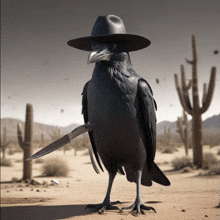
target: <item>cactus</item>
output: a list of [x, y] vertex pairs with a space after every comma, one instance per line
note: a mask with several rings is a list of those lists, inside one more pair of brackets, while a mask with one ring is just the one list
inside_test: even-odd
[[45, 140], [44, 135], [45, 134], [41, 133], [40, 143], [39, 146], [41, 147], [45, 144]]
[[187, 115], [183, 109], [183, 115], [182, 117], [178, 117], [177, 122], [177, 134], [178, 132], [180, 136], [182, 141], [184, 144], [186, 156], [188, 156], [188, 132], [189, 134], [188, 127], [188, 120]]
[[28, 103], [26, 106], [26, 110], [25, 127], [25, 136], [23, 141], [22, 134], [22, 128], [20, 123], [18, 124], [17, 125], [17, 130], [18, 142], [23, 151], [23, 180], [31, 180], [32, 178], [32, 161], [26, 161], [26, 159], [30, 157], [33, 153], [33, 108], [32, 104]]
[[7, 130], [5, 126], [3, 129], [3, 133], [1, 141], [1, 145], [2, 155], [2, 159], [5, 159], [5, 151], [8, 146], [10, 143], [11, 142], [7, 140]]
[[201, 168], [203, 160], [202, 143], [202, 121], [201, 117], [204, 112], [206, 112], [210, 105], [214, 91], [216, 74], [216, 67], [212, 67], [208, 91], [206, 89], [206, 84], [204, 84], [203, 90], [202, 107], [200, 107], [199, 100], [198, 84], [197, 63], [197, 59], [196, 40], [194, 34], [192, 37], [192, 41], [193, 59], [190, 61], [186, 59], [187, 63], [192, 64], [192, 99], [193, 103], [192, 105], [189, 98], [188, 87], [186, 84], [184, 68], [181, 64], [182, 85], [181, 89], [178, 82], [178, 78], [177, 74], [174, 75], [176, 87], [181, 104], [183, 108], [186, 112], [192, 116], [192, 122], [193, 142], [193, 161], [197, 168]]
[[170, 128], [166, 129], [166, 126], [164, 126], [164, 133], [165, 145], [168, 145], [166, 146], [170, 145], [170, 138], [171, 140], [170, 132]]
[[42, 143], [46, 142], [44, 140], [44, 135], [45, 134], [41, 133], [41, 143]]

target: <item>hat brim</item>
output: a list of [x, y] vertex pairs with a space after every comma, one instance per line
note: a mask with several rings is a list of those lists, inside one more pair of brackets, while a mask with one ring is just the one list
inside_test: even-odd
[[127, 47], [129, 52], [140, 50], [149, 46], [151, 43], [148, 39], [138, 35], [128, 34], [110, 34], [108, 35], [96, 36], [80, 37], [82, 38], [73, 39], [67, 42], [68, 45], [75, 48], [82, 50], [88, 51], [92, 51], [92, 42], [101, 42], [112, 43], [110, 42], [125, 44]]

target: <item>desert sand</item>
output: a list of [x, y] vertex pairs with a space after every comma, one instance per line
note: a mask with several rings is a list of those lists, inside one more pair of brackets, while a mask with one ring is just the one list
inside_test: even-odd
[[[116, 219], [123, 220], [136, 218], [127, 211], [120, 214], [118, 210], [108, 211], [102, 215], [85, 210], [86, 205], [100, 203], [103, 201], [107, 187], [108, 179], [107, 170], [97, 175], [91, 166], [89, 156], [83, 156], [85, 151], [78, 152], [78, 156], [74, 156], [74, 151], [70, 150], [64, 155], [62, 151], [57, 151], [43, 157], [44, 160], [58, 155], [68, 162], [70, 169], [68, 177], [40, 177], [42, 164], [33, 163], [33, 179], [41, 183], [41, 185], [30, 185], [26, 183], [8, 183], [14, 178], [22, 178], [22, 153], [17, 153], [6, 156], [13, 161], [13, 167], [1, 167], [1, 220], [33, 220], [76, 219]], [[142, 202], [146, 205], [154, 207], [158, 213], [151, 211], [146, 211], [144, 215], [139, 215], [138, 219], [177, 220], [194, 220], [211, 219], [216, 220], [220, 219], [219, 198], [219, 176], [200, 176], [201, 170], [193, 170], [192, 172], [170, 171], [172, 169], [170, 162], [174, 157], [184, 155], [184, 149], [181, 148], [173, 154], [162, 154], [157, 151], [156, 161], [161, 169], [163, 170], [171, 182], [171, 186], [167, 187], [162, 186], [155, 183], [150, 187], [146, 187], [142, 186]], [[111, 201], [120, 201], [119, 208], [130, 205], [134, 202], [136, 194], [136, 185], [127, 181], [125, 176], [117, 175], [113, 187], [111, 195]], [[218, 146], [211, 149], [207, 146], [203, 151], [211, 151], [217, 154]], [[51, 179], [59, 180], [59, 185], [51, 183]], [[190, 156], [192, 152], [190, 149]]]

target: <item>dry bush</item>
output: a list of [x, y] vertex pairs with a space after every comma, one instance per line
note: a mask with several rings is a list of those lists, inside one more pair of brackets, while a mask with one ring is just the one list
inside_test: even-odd
[[12, 163], [10, 159], [2, 158], [1, 157], [0, 164], [2, 166], [11, 167], [12, 165]]
[[14, 155], [15, 152], [11, 147], [8, 151], [9, 156], [10, 155]]
[[15, 155], [13, 154], [23, 152], [21, 148], [16, 144], [17, 145], [10, 146], [9, 150], [8, 151], [9, 156], [10, 155]]
[[41, 158], [37, 158], [35, 161], [35, 163], [44, 163], [44, 160]]
[[172, 160], [171, 163], [172, 166], [174, 170], [179, 170], [185, 167], [193, 167], [192, 159], [190, 157], [184, 156], [182, 157], [178, 157]]
[[220, 163], [216, 163], [215, 165], [211, 165], [207, 174], [208, 175], [220, 175]]
[[165, 146], [161, 151], [161, 153], [166, 154], [170, 154], [174, 153], [176, 149], [175, 148], [174, 146], [170, 145], [169, 146]]
[[208, 169], [212, 166], [218, 163], [217, 157], [212, 153], [210, 152], [205, 152], [203, 155], [203, 164], [202, 168], [204, 169]]
[[69, 169], [68, 165], [65, 160], [63, 160], [58, 157], [53, 157], [51, 158], [50, 158], [46, 161], [45, 162], [42, 166], [42, 176], [49, 177], [49, 176], [52, 177], [54, 176], [59, 177], [61, 176], [64, 177], [68, 176]]
[[16, 183], [21, 181], [22, 180], [16, 177], [12, 177], [12, 181], [11, 179], [12, 183]]

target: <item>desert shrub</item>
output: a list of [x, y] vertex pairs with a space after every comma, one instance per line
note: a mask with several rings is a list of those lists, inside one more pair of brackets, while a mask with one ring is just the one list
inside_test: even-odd
[[183, 168], [188, 166], [189, 167], [193, 167], [192, 159], [190, 157], [184, 156], [182, 157], [178, 157], [172, 160], [171, 163], [172, 166], [174, 170], [179, 170]]
[[162, 148], [161, 153], [166, 154], [170, 154], [174, 153], [175, 149], [173, 146], [169, 145], [170, 146], [166, 146], [163, 150]]
[[2, 158], [1, 157], [0, 164], [1, 166], [5, 166], [10, 167], [12, 166], [12, 163], [10, 159]]
[[210, 166], [209, 170], [207, 174], [210, 175], [220, 175], [220, 163], [216, 163], [216, 164]]
[[14, 151], [11, 147], [8, 151], [9, 156], [10, 155], [14, 155], [15, 152]]
[[15, 155], [13, 154], [18, 153], [23, 152], [21, 148], [15, 147], [14, 148], [10, 148], [8, 151], [9, 156], [10, 155]]
[[35, 160], [35, 163], [43, 163], [45, 161], [41, 158], [39, 158]]
[[203, 169], [208, 169], [213, 165], [217, 164], [217, 160], [218, 161], [216, 156], [212, 153], [211, 152], [207, 152], [203, 154]]
[[58, 157], [53, 157], [44, 162], [44, 164], [42, 166], [42, 176], [47, 176], [45, 177], [52, 176], [67, 176], [69, 171], [69, 168], [65, 160], [63, 160]]
[[12, 183], [16, 183], [22, 180], [20, 180], [20, 179], [16, 177], [12, 177], [12, 181], [11, 179]]

